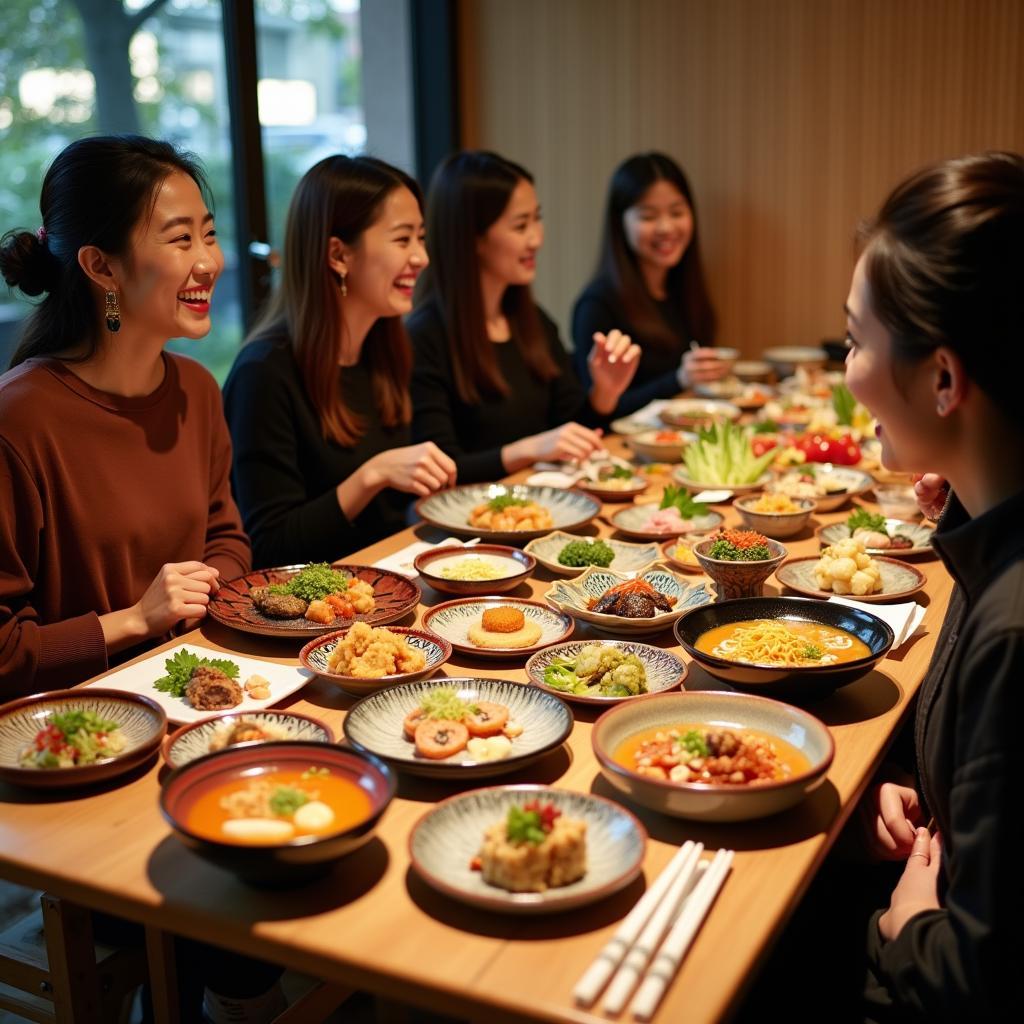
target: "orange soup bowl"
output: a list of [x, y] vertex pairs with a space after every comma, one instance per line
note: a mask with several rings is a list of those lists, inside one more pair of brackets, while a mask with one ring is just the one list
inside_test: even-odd
[[369, 841], [380, 818], [394, 796], [396, 783], [393, 771], [377, 757], [317, 742], [283, 741], [229, 749], [206, 755], [173, 771], [164, 782], [160, 797], [161, 811], [179, 839], [197, 854], [255, 886], [280, 887], [300, 884], [327, 873], [335, 862]]
[[[606, 781], [630, 800], [669, 816], [711, 822], [743, 821], [777, 814], [795, 805], [823, 783], [834, 756], [834, 743], [826, 725], [801, 709], [771, 699], [729, 692], [694, 691], [654, 695], [637, 702], [624, 702], [601, 716], [592, 731], [592, 747]], [[646, 741], [673, 750], [673, 732], [685, 737], [715, 735], [715, 742], [771, 743], [771, 763], [778, 765], [778, 776], [754, 782], [702, 782], [700, 772], [682, 765], [690, 779], [655, 776], [663, 770], [656, 765], [639, 766], [636, 759], [651, 748], [639, 749]], [[679, 759], [699, 766], [699, 752], [682, 754]], [[666, 759], [675, 760], [675, 755], [666, 753]]]
[[[790, 597], [754, 597], [728, 601], [697, 608], [681, 617], [674, 625], [675, 637], [687, 654], [710, 674], [740, 689], [751, 690], [759, 694], [796, 700], [812, 700], [829, 695], [837, 688], [851, 683], [865, 675], [888, 653], [894, 641], [893, 631], [885, 621], [868, 611], [828, 601]], [[721, 632], [728, 627], [762, 620], [794, 627], [794, 631], [823, 654], [831, 653], [827, 643], [815, 631], [822, 626], [825, 635], [840, 630], [849, 638], [834, 640], [848, 646], [835, 649], [835, 660], [817, 664], [774, 664], [744, 659], [741, 653], [732, 650], [728, 656], [714, 651], [722, 639]]]

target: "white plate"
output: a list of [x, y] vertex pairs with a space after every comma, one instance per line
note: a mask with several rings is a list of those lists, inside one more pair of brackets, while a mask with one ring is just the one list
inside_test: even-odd
[[[198, 722], [231, 711], [256, 711], [272, 706], [298, 690], [314, 677], [309, 671], [205, 648], [200, 645], [191, 643], [179, 645], [97, 679], [88, 685], [140, 694], [150, 698], [162, 707], [171, 721], [183, 723]], [[243, 689], [243, 700], [234, 707], [208, 711], [197, 711], [191, 707], [185, 697], [177, 698], [155, 688], [154, 681], [166, 675], [165, 662], [182, 650], [187, 650], [203, 658], [227, 659], [239, 666], [239, 675], [236, 680]], [[261, 700], [254, 699], [244, 692], [244, 683], [252, 674], [258, 674], [269, 681], [271, 694], [269, 698]]]
[[[578, 567], [565, 566], [557, 561], [558, 555], [566, 544], [574, 541], [599, 539], [582, 537], [558, 531], [541, 538], [536, 539], [527, 544], [524, 550], [535, 557], [538, 563], [556, 574], [566, 576], [577, 576], [583, 573], [588, 566]], [[617, 572], [630, 573], [645, 567], [659, 558], [659, 550], [655, 543], [632, 543], [609, 538], [600, 538], [614, 551], [614, 557], [609, 567]]]

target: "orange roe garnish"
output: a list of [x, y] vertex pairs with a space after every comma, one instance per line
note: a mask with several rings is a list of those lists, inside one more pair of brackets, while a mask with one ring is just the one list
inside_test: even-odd
[[755, 531], [747, 530], [728, 529], [720, 532], [718, 538], [726, 541], [739, 550], [746, 550], [753, 547], [767, 546], [768, 542], [766, 537]]

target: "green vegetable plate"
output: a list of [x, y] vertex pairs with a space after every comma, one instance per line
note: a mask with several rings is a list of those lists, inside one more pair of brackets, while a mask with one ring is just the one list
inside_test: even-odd
[[208, 606], [209, 615], [216, 621], [243, 632], [261, 635], [308, 639], [347, 628], [355, 621], [364, 621], [373, 627], [395, 621], [414, 609], [420, 601], [421, 591], [418, 584], [402, 574], [371, 566], [348, 564], [334, 564], [331, 568], [350, 578], [358, 578], [373, 587], [375, 608], [371, 613], [356, 615], [354, 619], [339, 617], [326, 624], [310, 621], [300, 615], [294, 618], [270, 618], [256, 609], [249, 592], [255, 588], [285, 583], [306, 567], [297, 565], [254, 571], [222, 584]]
[[[558, 561], [559, 555], [567, 545], [595, 541], [599, 538], [582, 537], [560, 531], [555, 531], [526, 545], [525, 552], [533, 556], [537, 562], [554, 573], [565, 576], [577, 576], [583, 573], [588, 566], [566, 566]], [[618, 572], [631, 573], [646, 567], [659, 558], [657, 545], [650, 543], [638, 544], [607, 538], [600, 538], [614, 553], [613, 561], [606, 567]]]
[[[87, 694], [91, 686], [143, 696], [160, 707], [170, 721], [182, 723], [198, 722], [227, 711], [256, 711], [274, 705], [303, 687], [313, 676], [308, 670], [205, 648], [196, 644], [181, 644], [109, 673], [80, 691]], [[180, 697], [167, 690], [157, 690], [156, 681], [183, 675], [197, 663], [195, 659], [208, 659], [214, 662], [230, 662], [238, 671], [232, 676], [242, 689], [242, 700], [234, 707], [211, 710], [198, 710], [192, 707], [184, 693]], [[253, 675], [259, 675], [269, 683], [270, 696], [262, 699], [252, 698], [244, 689], [245, 682]]]
[[694, 493], [721, 488], [730, 490], [736, 495], [742, 495], [764, 490], [766, 485], [772, 478], [771, 473], [765, 472], [751, 483], [741, 484], [728, 483], [720, 481], [696, 481], [687, 476], [682, 469], [677, 469], [673, 476], [676, 481]]
[[[592, 641], [572, 641], [548, 647], [534, 655], [527, 661], [526, 670], [533, 684], [570, 702], [593, 705], [606, 706], [676, 689], [682, 684], [687, 674], [686, 664], [675, 655], [658, 647], [635, 641], [618, 640]], [[630, 655], [641, 663], [644, 677], [643, 692], [623, 694], [602, 692], [633, 684], [635, 673], [634, 665], [627, 664]], [[580, 657], [586, 648], [600, 649], [583, 655], [585, 663], [581, 664]]]
[[[919, 555], [935, 554], [932, 542], [934, 527], [919, 523], [914, 523], [896, 519], [885, 519], [885, 531], [891, 536], [900, 534], [912, 542], [910, 547], [883, 547], [866, 546], [867, 553], [871, 555], [888, 555], [900, 558]], [[823, 546], [828, 546], [849, 538], [852, 534], [846, 522], [840, 522], [818, 528], [816, 532]]]

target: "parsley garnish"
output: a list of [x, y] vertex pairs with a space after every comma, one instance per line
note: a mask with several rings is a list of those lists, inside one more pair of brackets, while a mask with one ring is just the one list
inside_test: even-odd
[[154, 685], [157, 690], [168, 693], [177, 698], [183, 697], [192, 674], [197, 667], [206, 666], [218, 669], [231, 679], [236, 679], [239, 674], [239, 667], [231, 660], [201, 657], [189, 650], [183, 648], [173, 656], [165, 660], [165, 670], [168, 674], [156, 680]]

